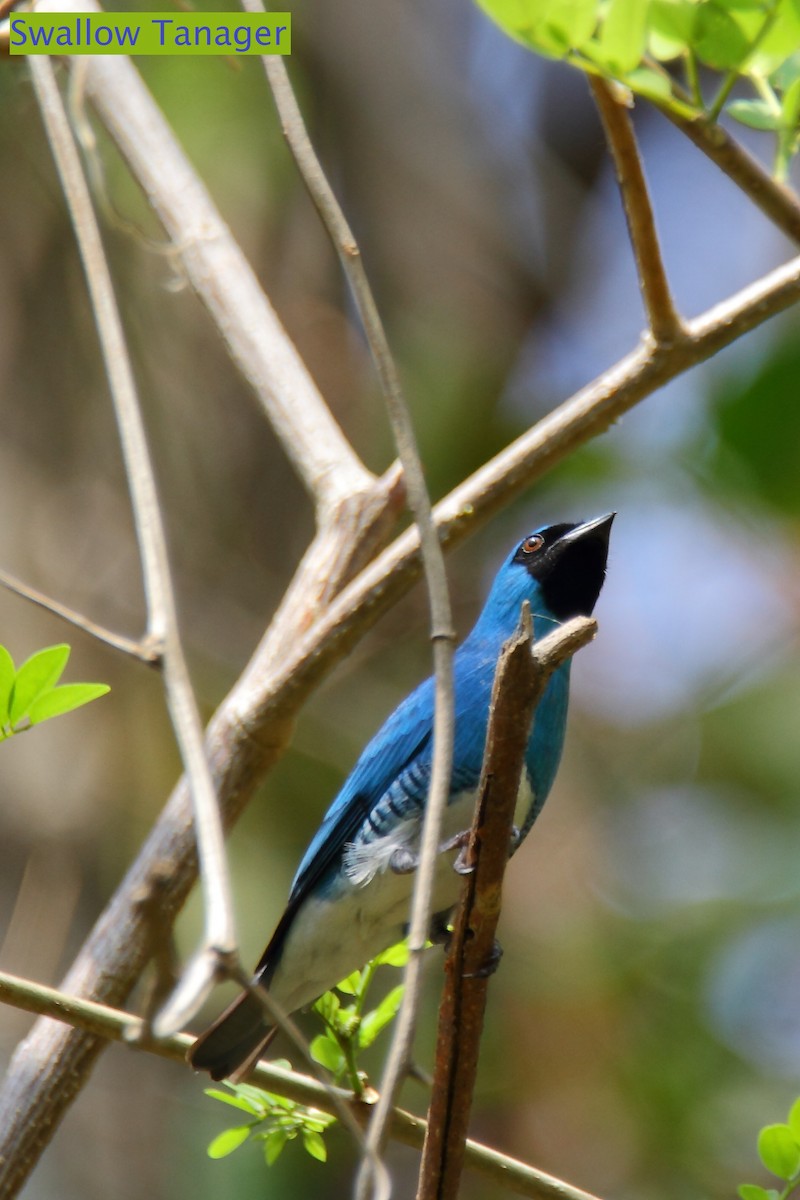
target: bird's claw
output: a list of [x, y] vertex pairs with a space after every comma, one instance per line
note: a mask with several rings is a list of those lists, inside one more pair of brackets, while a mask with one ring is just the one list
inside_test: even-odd
[[[467, 855], [470, 837], [470, 831], [466, 830], [459, 833], [441, 843], [438, 849], [439, 854], [449, 852], [457, 848], [459, 852], [453, 863], [453, 868], [459, 875], [468, 875], [474, 870], [473, 865], [467, 861]], [[396, 874], [409, 874], [415, 872], [419, 864], [419, 855], [412, 851], [405, 848], [398, 848], [393, 852], [389, 861], [389, 869]]]
[[483, 965], [473, 972], [466, 973], [462, 976], [464, 979], [477, 978], [487, 978], [496, 972], [503, 954], [502, 947], [498, 941], [494, 940], [492, 948]]

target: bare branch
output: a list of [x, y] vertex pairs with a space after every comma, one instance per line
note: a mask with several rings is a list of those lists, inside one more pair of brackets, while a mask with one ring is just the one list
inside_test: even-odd
[[661, 253], [654, 216], [632, 123], [624, 104], [617, 99], [614, 86], [598, 76], [589, 75], [589, 84], [598, 109], [615, 166], [650, 329], [657, 343], [668, 344], [683, 336], [684, 331], [680, 316], [675, 307]]
[[509, 858], [514, 813], [523, 763], [534, 714], [552, 672], [595, 635], [596, 621], [579, 617], [532, 647], [533, 628], [528, 603], [524, 605], [519, 627], [504, 646], [495, 673], [485, 751], [468, 853], [473, 870], [464, 883], [446, 962], [446, 981], [440, 1007], [434, 1079], [416, 1200], [458, 1200], [489, 981], [489, 965], [496, 954], [495, 933], [500, 912], [503, 879]]
[[[192, 1035], [180, 1033], [150, 1044], [141, 1039], [142, 1020], [137, 1016], [0, 972], [0, 1002], [62, 1022], [106, 1040], [122, 1041], [136, 1048], [184, 1064], [187, 1052], [195, 1040]], [[473, 1141], [467, 1141], [464, 1165], [516, 1194], [542, 1200], [597, 1200], [593, 1196], [511, 1157]], [[251, 1082], [295, 1101], [338, 1116], [337, 1101], [347, 1105], [357, 1121], [363, 1124], [369, 1117], [370, 1105], [353, 1100], [352, 1094], [344, 1089], [325, 1086], [316, 1079], [274, 1064], [260, 1064], [253, 1072]], [[422, 1148], [427, 1122], [400, 1108], [392, 1113], [391, 1136], [410, 1147]]]
[[[454, 725], [454, 697], [452, 671], [455, 638], [444, 563], [413, 428], [396, 367], [356, 241], [310, 141], [283, 59], [277, 56], [263, 56], [263, 62], [289, 147], [338, 255], [353, 295], [380, 381], [406, 483], [408, 502], [419, 532], [424, 573], [429, 596], [435, 677], [436, 681], [432, 771], [421, 840], [420, 859], [412, 898], [408, 940], [410, 955], [405, 974], [405, 990], [382, 1080], [381, 1093], [367, 1137], [367, 1154], [355, 1193], [364, 1199], [372, 1183], [376, 1191], [384, 1185], [376, 1167], [384, 1143], [395, 1098], [410, 1061], [422, 979], [422, 961], [429, 926], [437, 852], [452, 772]], [[265, 11], [259, 0], [241, 0], [245, 9], [256, 13]]]
[[202, 727], [180, 639], [164, 531], [142, 416], [109, 270], [86, 181], [49, 58], [33, 56], [30, 65], [32, 79], [70, 213], [89, 290], [118, 427], [132, 503], [142, 565], [148, 613], [148, 637], [163, 650], [163, 665], [167, 702], [191, 788], [205, 902], [205, 943], [211, 983], [219, 972], [221, 960], [238, 953], [222, 826], [218, 803], [205, 754]]
[[800, 199], [791, 188], [775, 179], [747, 150], [730, 136], [723, 126], [700, 117], [690, 119], [653, 101], [662, 113], [678, 128], [742, 190], [775, 226], [796, 244], [800, 244]]
[[161, 648], [150, 639], [139, 641], [131, 639], [107, 629], [81, 614], [20, 580], [6, 571], [0, 569], [0, 585], [9, 591], [35, 604], [107, 645], [149, 665], [158, 665], [161, 660]]

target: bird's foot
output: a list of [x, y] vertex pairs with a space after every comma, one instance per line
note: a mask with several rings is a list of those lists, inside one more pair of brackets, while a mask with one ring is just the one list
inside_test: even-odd
[[458, 849], [459, 852], [453, 863], [453, 870], [460, 875], [470, 875], [474, 870], [474, 864], [468, 860], [468, 854], [471, 834], [471, 830], [463, 830], [441, 844], [440, 853]]
[[463, 974], [463, 978], [487, 978], [496, 972], [503, 954], [502, 948], [499, 942], [495, 939], [493, 943], [492, 948], [483, 965], [475, 971]]
[[[470, 874], [473, 869], [473, 865], [467, 862], [467, 852], [469, 844], [470, 831], [466, 830], [459, 833], [441, 843], [438, 849], [438, 853], [445, 853], [458, 848], [459, 852], [453, 864], [453, 869], [458, 873], [463, 875]], [[411, 874], [419, 867], [419, 855], [406, 848], [397, 848], [392, 854], [389, 860], [389, 869], [396, 874]]]

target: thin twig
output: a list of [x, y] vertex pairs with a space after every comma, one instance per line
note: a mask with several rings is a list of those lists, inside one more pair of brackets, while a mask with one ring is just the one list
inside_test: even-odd
[[41, 592], [0, 568], [0, 586], [35, 604], [107, 645], [149, 665], [158, 665], [161, 661], [161, 649], [148, 638], [138, 641], [116, 633], [98, 624], [89, 618]]
[[[157, 1042], [147, 1043], [141, 1038], [143, 1023], [141, 1018], [115, 1008], [79, 998], [41, 984], [0, 972], [0, 1002], [46, 1017], [92, 1034], [101, 1039], [122, 1042], [137, 1049], [183, 1064], [194, 1039], [193, 1035], [178, 1033]], [[597, 1200], [593, 1196], [520, 1161], [474, 1141], [467, 1141], [465, 1166], [517, 1194], [540, 1200]], [[261, 1063], [254, 1070], [250, 1081], [265, 1089], [335, 1116], [340, 1113], [336, 1101], [347, 1106], [356, 1121], [363, 1125], [369, 1116], [371, 1105], [354, 1101], [351, 1093], [341, 1088], [326, 1087], [316, 1079], [277, 1065]], [[392, 1113], [391, 1136], [410, 1147], [421, 1148], [425, 1137], [426, 1121], [400, 1108]]]
[[458, 1200], [489, 982], [489, 965], [497, 955], [495, 934], [500, 912], [503, 879], [508, 861], [516, 800], [535, 709], [553, 672], [595, 635], [596, 621], [579, 617], [532, 646], [533, 630], [529, 606], [525, 603], [519, 627], [504, 646], [495, 673], [483, 765], [468, 853], [473, 872], [465, 879], [446, 962], [445, 985], [440, 1007], [433, 1087], [416, 1200]]
[[[432, 769], [411, 908], [408, 941], [410, 956], [406, 969], [404, 999], [394, 1030], [377, 1104], [367, 1139], [370, 1154], [357, 1182], [356, 1196], [364, 1200], [374, 1177], [374, 1163], [382, 1148], [396, 1095], [410, 1061], [422, 979], [422, 959], [429, 929], [437, 851], [452, 772], [454, 725], [454, 703], [452, 667], [455, 638], [444, 563], [411, 419], [393, 358], [357, 242], [311, 144], [283, 58], [265, 55], [262, 59], [288, 145], [338, 255], [354, 299], [379, 378], [406, 484], [408, 503], [419, 531], [423, 569], [428, 592], [436, 685]], [[264, 13], [260, 0], [241, 0], [246, 11]]]
[[667, 344], [683, 336], [683, 325], [673, 300], [661, 252], [651, 203], [631, 119], [625, 106], [615, 97], [614, 86], [598, 76], [588, 75], [589, 85], [597, 106], [614, 163], [637, 267], [640, 286], [651, 332], [657, 342]]
[[162, 650], [166, 698], [183, 762], [190, 781], [205, 902], [205, 941], [200, 954], [206, 965], [207, 985], [182, 1000], [173, 1016], [177, 1028], [183, 1024], [188, 1013], [195, 1010], [227, 959], [235, 960], [238, 950], [219, 806], [204, 749], [202, 727], [181, 645], [164, 532], [153, 471], [141, 411], [108, 266], [79, 156], [49, 58], [32, 56], [29, 64], [35, 89], [73, 225], [91, 300], [116, 417], [130, 491], [142, 567], [148, 615], [148, 638]]
[[659, 110], [679, 129], [741, 189], [776, 227], [796, 244], [800, 244], [800, 199], [790, 187], [776, 179], [739, 143], [720, 125], [701, 117], [692, 119], [654, 101]]

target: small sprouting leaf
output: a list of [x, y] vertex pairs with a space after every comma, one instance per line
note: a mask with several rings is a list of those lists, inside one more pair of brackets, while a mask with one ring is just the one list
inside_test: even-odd
[[327, 1024], [334, 1025], [341, 1006], [341, 1002], [334, 992], [330, 991], [323, 994], [313, 1005], [313, 1010], [318, 1013]]
[[395, 987], [385, 996], [376, 1009], [364, 1015], [359, 1031], [358, 1041], [360, 1048], [366, 1048], [371, 1045], [379, 1034], [395, 1017], [402, 1001], [405, 986], [401, 984]]
[[281, 1127], [277, 1127], [269, 1132], [264, 1139], [264, 1154], [265, 1160], [268, 1166], [273, 1165], [283, 1150], [289, 1138], [289, 1131]]
[[373, 961], [376, 965], [388, 965], [396, 967], [405, 967], [409, 958], [408, 942], [405, 940], [390, 947], [376, 957]]
[[779, 1194], [775, 1189], [766, 1189], [758, 1185], [750, 1184], [743, 1184], [738, 1187], [737, 1191], [741, 1200], [778, 1200]]
[[667, 100], [671, 97], [672, 91], [669, 78], [657, 71], [647, 67], [639, 67], [623, 76], [623, 81], [630, 89], [638, 94], [657, 100]]
[[303, 1132], [303, 1144], [308, 1154], [319, 1161], [324, 1162], [327, 1160], [327, 1150], [322, 1136], [317, 1132], [306, 1128]]
[[336, 985], [336, 989], [347, 995], [357, 995], [362, 985], [362, 972], [356, 970]]
[[9, 704], [16, 671], [12, 657], [6, 648], [0, 644], [0, 730], [9, 722]]
[[777, 1123], [762, 1128], [758, 1137], [758, 1153], [765, 1167], [772, 1173], [782, 1179], [789, 1180], [800, 1170], [800, 1145], [788, 1125]]
[[70, 653], [70, 648], [66, 643], [42, 649], [30, 657], [17, 671], [10, 700], [10, 718], [12, 725], [18, 724], [28, 713], [31, 705], [36, 698], [56, 685], [67, 663]]
[[263, 1115], [263, 1109], [258, 1109], [248, 1100], [243, 1096], [227, 1092], [214, 1088], [204, 1089], [206, 1095], [219, 1101], [246, 1112], [254, 1116], [259, 1116]]
[[252, 1129], [250, 1125], [229, 1128], [214, 1138], [207, 1149], [208, 1158], [219, 1159], [232, 1153], [249, 1138]]
[[339, 1045], [334, 1038], [326, 1034], [320, 1034], [311, 1041], [310, 1048], [310, 1053], [314, 1060], [336, 1075], [342, 1072], [346, 1066], [346, 1061], [343, 1053]]
[[782, 113], [774, 111], [767, 101], [760, 99], [738, 99], [729, 103], [726, 108], [726, 112], [732, 117], [748, 127], [764, 131], [774, 131], [780, 128], [782, 123]]
[[28, 714], [31, 726], [78, 708], [109, 692], [110, 688], [107, 684], [93, 683], [77, 683], [58, 686], [40, 695], [29, 705]]
[[254, 1085], [243, 1083], [233, 1084], [234, 1093], [242, 1100], [249, 1104], [254, 1114], [262, 1116], [266, 1113], [270, 1105], [278, 1102], [290, 1105], [294, 1102], [286, 1101], [280, 1097], [275, 1097]]

